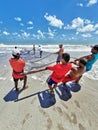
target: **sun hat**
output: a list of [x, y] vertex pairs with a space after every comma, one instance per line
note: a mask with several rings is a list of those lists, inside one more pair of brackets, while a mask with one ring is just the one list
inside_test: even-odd
[[13, 55], [15, 56], [20, 55], [20, 51], [18, 49], [14, 49], [12, 52], [12, 56]]

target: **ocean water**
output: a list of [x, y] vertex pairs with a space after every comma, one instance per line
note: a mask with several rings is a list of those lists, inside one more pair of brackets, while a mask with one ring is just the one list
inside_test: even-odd
[[[33, 46], [34, 45], [17, 45], [18, 49], [20, 49], [21, 53], [21, 57], [26, 60], [27, 63], [26, 66], [25, 70], [28, 71], [32, 69], [34, 69], [46, 66], [52, 64], [50, 63], [55, 63], [55, 62], [57, 55], [53, 54], [53, 52], [55, 52], [59, 49], [58, 46], [59, 45], [53, 44], [55, 45], [51, 44], [44, 45], [46, 44], [42, 45], [43, 52], [43, 56], [41, 59], [39, 56], [38, 45], [35, 45], [36, 49], [36, 54], [34, 55], [32, 50]], [[64, 45], [64, 48], [65, 52], [69, 53], [71, 57], [71, 60], [74, 60], [75, 58], [79, 58], [79, 57], [91, 54], [90, 49], [91, 51], [91, 49], [90, 45], [74, 45], [66, 44], [68, 45]], [[0, 44], [0, 70], [2, 66], [6, 68], [8, 63], [8, 60], [11, 56], [12, 51], [16, 45], [8, 45]], [[93, 66], [92, 70], [84, 74], [86, 76], [91, 79], [98, 80], [98, 60]], [[44, 78], [45, 77], [47, 73], [44, 73], [42, 78], [42, 74], [39, 78], [38, 75], [38, 74], [33, 75], [33, 78], [38, 79]], [[1, 77], [0, 75], [0, 79], [2, 79], [5, 77]]]

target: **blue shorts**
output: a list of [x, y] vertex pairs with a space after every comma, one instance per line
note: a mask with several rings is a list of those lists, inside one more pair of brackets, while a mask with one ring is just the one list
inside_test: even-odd
[[58, 83], [54, 81], [50, 78], [47, 83], [48, 83], [48, 85], [56, 84]]
[[62, 57], [62, 55], [58, 55], [56, 62], [60, 62], [60, 61]]

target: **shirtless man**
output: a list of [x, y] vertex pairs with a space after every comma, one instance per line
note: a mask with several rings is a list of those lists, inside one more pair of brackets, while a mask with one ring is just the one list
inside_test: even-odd
[[62, 57], [63, 52], [64, 54], [64, 49], [62, 44], [59, 45], [59, 50], [53, 54], [58, 54], [58, 56], [56, 62], [58, 64], [59, 64]]
[[64, 84], [69, 81], [75, 81], [77, 84], [79, 80], [83, 73], [86, 72], [86, 62], [87, 64], [86, 59], [85, 61], [82, 57], [78, 62], [74, 62], [76, 63], [72, 62], [74, 63], [72, 67], [72, 68], [68, 74], [66, 75], [65, 76], [62, 82]]

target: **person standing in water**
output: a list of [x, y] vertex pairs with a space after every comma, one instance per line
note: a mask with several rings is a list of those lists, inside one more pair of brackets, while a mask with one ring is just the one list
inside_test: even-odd
[[33, 52], [35, 56], [35, 50], [36, 52], [35, 45], [35, 44], [33, 44]]
[[42, 52], [43, 54], [42, 46], [40, 44], [38, 48], [39, 52], [40, 58], [42, 58]]
[[62, 59], [62, 54], [64, 53], [64, 49], [62, 44], [59, 45], [59, 50], [53, 54], [58, 54], [57, 58], [56, 63], [59, 64], [61, 59]]

